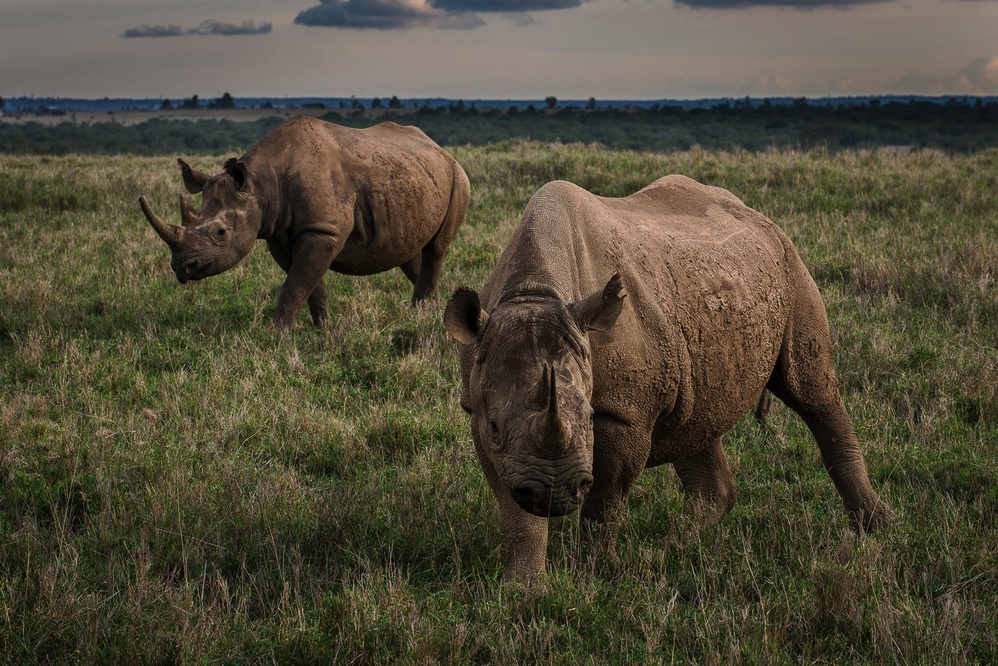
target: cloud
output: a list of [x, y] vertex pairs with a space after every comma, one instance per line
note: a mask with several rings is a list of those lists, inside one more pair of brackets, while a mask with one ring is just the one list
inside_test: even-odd
[[445, 27], [449, 15], [434, 8], [425, 0], [321, 0], [321, 4], [302, 11], [297, 16], [293, 22], [301, 25], [330, 27], [391, 30], [417, 26]]
[[224, 36], [265, 34], [271, 32], [272, 23], [262, 23], [257, 25], [254, 20], [248, 20], [239, 25], [219, 22], [213, 19], [209, 19], [201, 22], [197, 27], [185, 29], [177, 25], [156, 26], [142, 25], [125, 30], [121, 37], [128, 38], [143, 38], [176, 37], [188, 35], [220, 35]]
[[270, 33], [272, 28], [272, 23], [263, 23], [256, 25], [255, 21], [251, 19], [245, 21], [239, 25], [224, 23], [209, 19], [201, 23], [197, 28], [190, 31], [191, 34], [207, 35], [221, 35], [225, 36], [238, 35], [253, 35]]
[[779, 95], [789, 95], [794, 88], [793, 84], [790, 80], [779, 74], [766, 74], [753, 77], [742, 87], [742, 93], [754, 96]]
[[154, 26], [146, 25], [142, 25], [128, 29], [122, 34], [122, 37], [129, 38], [148, 38], [171, 37], [182, 36], [186, 32], [178, 25]]
[[846, 9], [858, 6], [894, 1], [892, 0], [675, 0], [676, 5], [683, 5], [696, 9], [746, 9], [756, 7], [782, 7], [803, 10], [822, 8], [837, 8]]
[[433, 5], [438, 8], [446, 11], [461, 12], [529, 12], [572, 8], [581, 6], [583, 0], [434, 0]]
[[469, 29], [485, 25], [480, 13], [504, 13], [512, 15], [523, 21], [523, 14], [529, 12], [572, 8], [580, 6], [584, 0], [320, 0], [320, 4], [300, 12], [293, 21], [299, 25], [363, 29], [401, 29], [423, 26], [458, 29]]
[[993, 94], [998, 93], [998, 55], [993, 55], [989, 57], [975, 59], [958, 72], [958, 80], [967, 84], [974, 93]]
[[945, 95], [951, 94], [988, 95], [998, 94], [998, 54], [973, 60], [953, 75], [945, 76], [926, 76], [911, 71], [901, 79], [888, 87], [889, 91], [904, 94], [911, 93]]

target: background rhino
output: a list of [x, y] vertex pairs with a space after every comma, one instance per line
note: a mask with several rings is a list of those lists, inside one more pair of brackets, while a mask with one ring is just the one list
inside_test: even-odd
[[290, 329], [307, 299], [313, 322], [320, 326], [327, 315], [327, 295], [322, 279], [327, 270], [353, 275], [367, 275], [399, 267], [414, 285], [413, 304], [435, 290], [445, 254], [465, 216], [470, 197], [469, 179], [455, 159], [418, 129], [388, 122], [366, 129], [351, 129], [302, 115], [277, 126], [239, 158], [227, 160], [223, 173], [211, 176], [195, 170], [178, 158], [185, 186], [190, 193], [204, 193], [199, 213], [181, 198], [182, 227], [164, 223], [152, 211], [143, 196], [139, 202], [151, 225], [172, 250], [171, 265], [179, 281], [197, 280], [223, 272], [238, 263], [251, 250], [257, 238], [266, 239], [268, 250], [288, 275], [279, 292], [275, 323], [282, 332]]
[[705, 186], [682, 176], [666, 176], [627, 198], [601, 198], [567, 182], [551, 182], [536, 192], [480, 296], [470, 289], [458, 289], [446, 305], [445, 327], [460, 344], [463, 408], [471, 414], [471, 431], [483, 471], [498, 500], [510, 575], [529, 578], [544, 570], [548, 516], [564, 515], [582, 506], [583, 525], [610, 520], [621, 514], [631, 487], [643, 468], [672, 462], [687, 496], [720, 517], [732, 508], [736, 492], [720, 439], [752, 406], [766, 387], [803, 417], [817, 439], [825, 465], [855, 525], [869, 530], [882, 524], [890, 512], [871, 487], [856, 435], [839, 393], [826, 314], [819, 292], [788, 237], [770, 221], [723, 189]]

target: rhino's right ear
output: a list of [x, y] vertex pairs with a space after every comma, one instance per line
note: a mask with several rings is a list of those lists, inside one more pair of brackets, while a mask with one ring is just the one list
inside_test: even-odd
[[194, 194], [202, 192], [205, 184], [210, 177], [209, 175], [194, 169], [187, 163], [183, 159], [178, 157], [177, 162], [181, 169], [184, 184], [189, 193]]
[[488, 313], [481, 308], [478, 294], [472, 289], [460, 287], [454, 293], [447, 303], [444, 315], [444, 321], [446, 329], [455, 340], [461, 344], [468, 345], [475, 343], [485, 326], [489, 317]]

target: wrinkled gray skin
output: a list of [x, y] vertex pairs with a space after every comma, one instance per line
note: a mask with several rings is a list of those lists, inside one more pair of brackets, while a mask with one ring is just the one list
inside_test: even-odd
[[601, 198], [563, 181], [548, 183], [535, 194], [480, 296], [470, 289], [458, 288], [446, 306], [445, 327], [460, 344], [463, 407], [471, 416], [471, 433], [485, 475], [498, 500], [509, 577], [531, 579], [545, 569], [548, 516], [565, 515], [581, 507], [584, 534], [607, 533], [597, 527], [620, 517], [632, 485], [643, 468], [673, 463], [690, 505], [718, 519], [731, 509], [737, 495], [720, 439], [767, 389], [801, 415], [818, 441], [825, 465], [856, 527], [868, 530], [884, 525], [890, 512], [871, 487], [856, 435], [839, 393], [826, 314], [819, 292], [789, 239], [772, 222], [723, 189], [705, 186], [682, 176], [666, 176], [627, 198]]
[[165, 223], [155, 215], [143, 196], [139, 202], [151, 225], [172, 250], [171, 265], [179, 281], [198, 280], [229, 270], [250, 252], [257, 238], [266, 240], [269, 251], [288, 276], [279, 292], [275, 322], [282, 334], [290, 330], [307, 300], [314, 325], [321, 326], [327, 316], [327, 294], [322, 280], [327, 269], [350, 275], [368, 275], [399, 267], [414, 285], [413, 305], [435, 291], [446, 252], [464, 218], [470, 198], [469, 180], [459, 164], [420, 130], [388, 122], [366, 129], [352, 129], [304, 116], [290, 119], [272, 130], [240, 158], [227, 160], [224, 172], [212, 176], [199, 172], [178, 158], [186, 190], [203, 195], [200, 211], [194, 211], [185, 198], [180, 199], [182, 227]]

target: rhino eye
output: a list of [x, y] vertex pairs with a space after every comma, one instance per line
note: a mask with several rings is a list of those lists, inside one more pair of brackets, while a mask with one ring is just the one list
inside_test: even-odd
[[594, 423], [594, 419], [595, 411], [591, 408], [590, 407], [589, 416], [589, 423], [590, 427], [592, 427]]
[[502, 447], [502, 440], [500, 427], [496, 419], [490, 417], [489, 422], [489, 427], [491, 435], [491, 445], [494, 450], [500, 450]]

